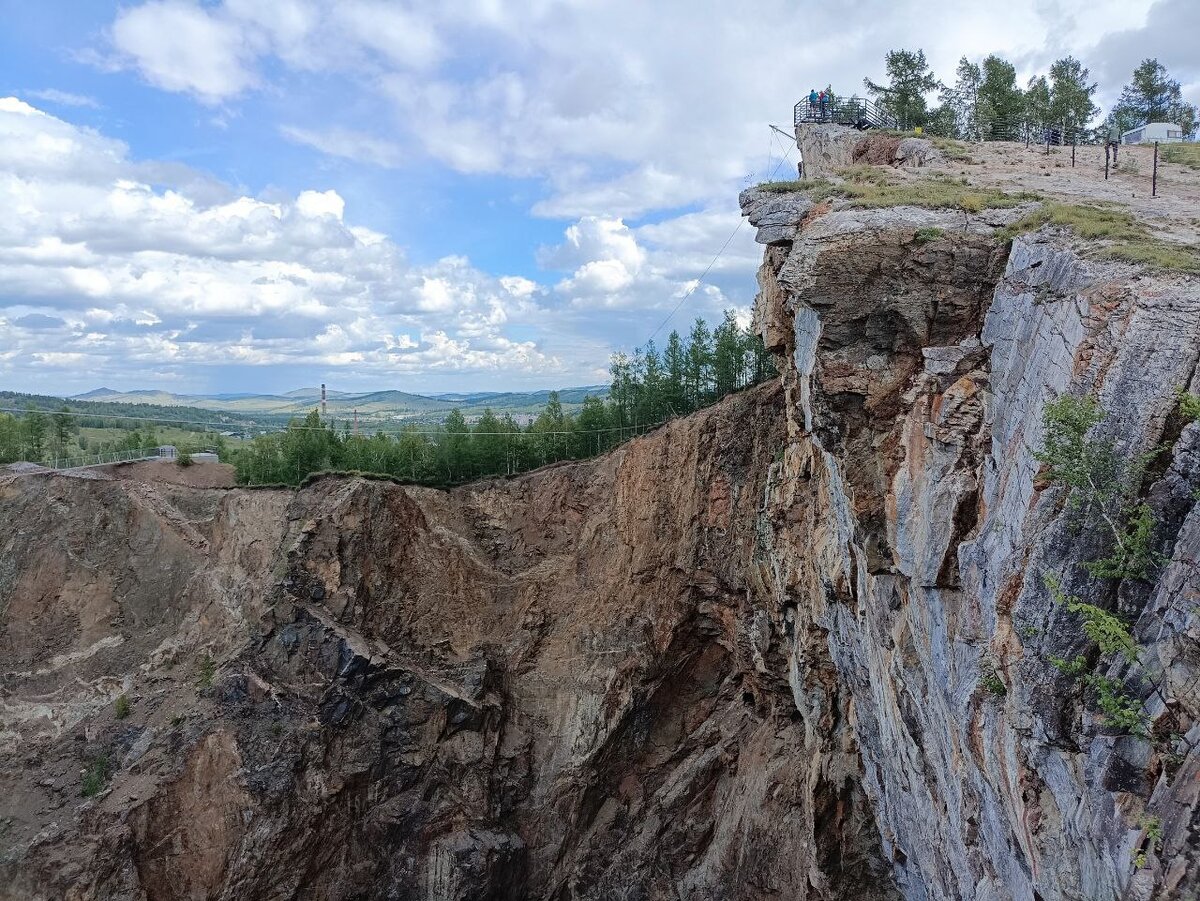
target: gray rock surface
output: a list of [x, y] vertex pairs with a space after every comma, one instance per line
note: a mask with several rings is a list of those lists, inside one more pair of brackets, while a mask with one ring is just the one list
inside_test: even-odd
[[[1047, 232], [1019, 238], [1009, 248], [993, 243], [986, 218], [901, 209], [835, 211], [804, 223], [791, 247], [771, 248], [763, 265], [755, 320], [768, 343], [785, 353], [790, 440], [768, 494], [766, 549], [777, 599], [776, 626], [790, 629], [789, 683], [806, 722], [822, 703], [852, 730], [885, 852], [904, 896], [913, 899], [1063, 899], [1174, 898], [1200, 887], [1198, 820], [1200, 629], [1195, 598], [1200, 597], [1197, 428], [1173, 420], [1177, 389], [1198, 383], [1200, 296], [1196, 280], [1083, 260], [1063, 236]], [[1158, 523], [1153, 540], [1167, 559], [1148, 582], [1094, 579], [1080, 564], [1105, 553], [1102, 530], [1078, 524], [1059, 491], [1039, 482], [1042, 407], [1063, 391], [1091, 393], [1110, 414], [1098, 429], [1126, 458], [1163, 441], [1172, 446], [1170, 463], [1144, 490]], [[1103, 661], [1109, 675], [1133, 687], [1151, 724], [1151, 740], [1120, 735], [1104, 725], [1093, 696], [1050, 665], [1050, 656], [1071, 657], [1089, 646], [1077, 619], [1050, 598], [1041, 578], [1044, 571], [1058, 572], [1067, 591], [1135, 617], [1142, 664]], [[850, 141], [816, 131], [823, 159], [833, 161]], [[937, 227], [945, 234], [926, 245], [912, 240], [919, 227]], [[1163, 839], [1156, 843], [1147, 824], [1161, 824]]]

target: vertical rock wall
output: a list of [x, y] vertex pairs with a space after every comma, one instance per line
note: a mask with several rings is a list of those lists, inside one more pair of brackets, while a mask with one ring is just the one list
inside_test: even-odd
[[[766, 341], [783, 358], [790, 442], [768, 490], [763, 539], [775, 598], [774, 621], [792, 637], [787, 676], [805, 724], [842, 723], [853, 732], [883, 845], [904, 896], [915, 899], [1100, 899], [1165, 897], [1197, 883], [1197, 774], [1200, 574], [1196, 566], [1199, 424], [1183, 425], [1174, 411], [1179, 388], [1196, 388], [1200, 343], [1200, 296], [1195, 279], [1149, 275], [1123, 266], [1085, 262], [1058, 237], [1040, 233], [1002, 245], [991, 234], [1010, 212], [972, 215], [905, 208], [831, 211], [794, 196], [747, 192], [742, 205], [766, 247], [755, 319]], [[1091, 579], [1080, 563], [1104, 554], [1103, 538], [1068, 515], [1061, 491], [1038, 481], [1041, 410], [1047, 401], [1066, 390], [1094, 395], [1110, 414], [1100, 428], [1126, 458], [1161, 442], [1171, 447], [1143, 491], [1156, 514], [1155, 546], [1166, 556], [1151, 581]], [[1042, 578], [1057, 573], [1069, 591], [1135, 619], [1144, 667], [1111, 667], [1142, 698], [1153, 725], [1149, 741], [1107, 729], [1078, 685], [1048, 663], [1051, 656], [1070, 658], [1089, 647], [1077, 619], [1051, 600]], [[1162, 823], [1161, 845], [1148, 834]]]

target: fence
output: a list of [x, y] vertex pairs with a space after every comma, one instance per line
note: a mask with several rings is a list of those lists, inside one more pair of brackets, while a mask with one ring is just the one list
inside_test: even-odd
[[[55, 458], [41, 465], [57, 470], [96, 466], [117, 463], [157, 459], [172, 460], [176, 458], [176, 449], [170, 446], [155, 446], [157, 447], [112, 452], [104, 454], [77, 457]], [[191, 453], [216, 453], [211, 447]]]

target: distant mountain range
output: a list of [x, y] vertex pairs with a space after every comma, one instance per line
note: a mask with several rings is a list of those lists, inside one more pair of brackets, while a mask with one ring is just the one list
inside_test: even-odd
[[[394, 419], [419, 418], [453, 409], [489, 408], [496, 412], [535, 413], [545, 405], [551, 392], [547, 389], [533, 392], [493, 392], [449, 393], [426, 396], [394, 390], [361, 393], [327, 390], [327, 409], [330, 416], [350, 416], [354, 413], [373, 419]], [[180, 394], [154, 389], [119, 391], [102, 387], [71, 397], [77, 401], [149, 405], [165, 407], [181, 406], [252, 416], [280, 416], [303, 415], [320, 405], [320, 388], [301, 388], [282, 394], [229, 393], [211, 394]], [[560, 401], [568, 411], [581, 404], [585, 396], [607, 397], [608, 386], [583, 386], [558, 390]]]

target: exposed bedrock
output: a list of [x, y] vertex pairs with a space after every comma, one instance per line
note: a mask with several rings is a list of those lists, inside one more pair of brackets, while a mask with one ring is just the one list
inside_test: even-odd
[[[744, 193], [743, 207], [766, 247], [756, 317], [763, 336], [784, 358], [790, 443], [769, 484], [765, 535], [780, 619], [797, 635], [788, 668], [798, 709], [815, 713], [835, 706], [854, 732], [884, 849], [903, 895], [916, 899], [1092, 899], [1186, 897], [1200, 879], [1197, 774], [1200, 576], [1197, 566], [1200, 424], [1183, 425], [1175, 411], [1179, 388], [1197, 389], [1200, 348], [1200, 297], [1195, 278], [1157, 276], [1079, 258], [1063, 237], [1043, 232], [1003, 245], [989, 237], [1002, 212], [972, 215], [905, 208], [830, 211], [797, 196]], [[1102, 537], [1070, 515], [1060, 489], [1038, 480], [1043, 404], [1067, 390], [1093, 395], [1110, 415], [1098, 428], [1126, 458], [1159, 444], [1168, 445], [1142, 491], [1155, 515], [1154, 545], [1165, 557], [1149, 581], [1092, 579], [1080, 563], [1104, 555]], [[1051, 598], [1042, 577], [1058, 573], [1065, 590], [1134, 619], [1142, 665], [1113, 664], [1107, 675], [1123, 680], [1142, 702], [1151, 725], [1149, 741], [1108, 728], [1074, 682], [1049, 663], [1051, 657], [1071, 659], [1089, 646], [1077, 620]]]

